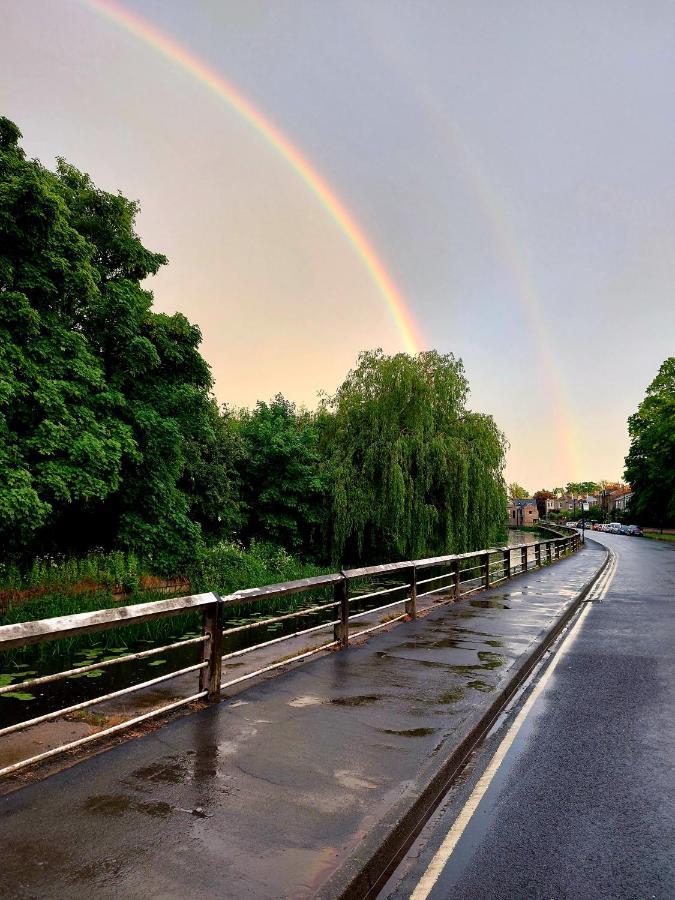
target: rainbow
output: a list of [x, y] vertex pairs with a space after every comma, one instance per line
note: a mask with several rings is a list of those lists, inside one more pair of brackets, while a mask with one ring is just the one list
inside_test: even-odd
[[413, 354], [418, 353], [423, 343], [418, 327], [404, 299], [363, 230], [326, 181], [302, 153], [273, 122], [265, 116], [229, 82], [182, 45], [147, 21], [114, 0], [80, 0], [87, 6], [157, 51], [197, 80], [222, 100], [260, 135], [298, 175], [327, 211], [360, 258], [386, 304], [401, 336], [406, 352]]

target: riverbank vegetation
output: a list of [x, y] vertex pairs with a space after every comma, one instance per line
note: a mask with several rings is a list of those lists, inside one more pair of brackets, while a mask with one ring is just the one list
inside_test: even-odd
[[211, 373], [199, 350], [201, 332], [183, 316], [155, 313], [145, 283], [167, 260], [144, 247], [135, 231], [138, 203], [98, 189], [88, 176], [61, 160], [54, 172], [25, 157], [16, 125], [0, 118], [0, 578], [6, 617], [20, 599], [23, 617], [86, 609], [85, 594], [99, 605], [146, 597], [142, 590], [167, 590], [151, 578], [186, 580], [191, 590], [230, 590], [314, 574], [328, 568], [473, 549], [504, 540], [506, 494], [502, 474], [506, 442], [491, 417], [467, 409], [468, 384], [460, 359], [432, 351], [412, 355], [364, 352], [335, 394], [324, 398], [315, 411], [300, 409], [280, 395], [249, 410], [219, 406], [213, 396]]

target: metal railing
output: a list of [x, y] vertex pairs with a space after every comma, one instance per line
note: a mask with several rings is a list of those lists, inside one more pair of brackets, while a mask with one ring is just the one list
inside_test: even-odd
[[[353, 640], [429, 610], [433, 606], [417, 607], [420, 599], [444, 593], [446, 603], [498, 584], [518, 574], [555, 562], [580, 548], [580, 535], [572, 528], [545, 525], [553, 536], [534, 543], [340, 571], [342, 572], [241, 591], [222, 597], [213, 592], [47, 619], [0, 626], [0, 652], [143, 623], [196, 611], [202, 614], [202, 635], [56, 672], [0, 687], [0, 695], [16, 692], [192, 646], [200, 648], [198, 663], [1, 728], [0, 737], [137, 692], [192, 673], [199, 673], [198, 691], [86, 736], [0, 768], [0, 777], [137, 725], [199, 700], [218, 701], [222, 690], [327, 650], [346, 648]], [[330, 640], [227, 681], [222, 678], [222, 663], [245, 654], [330, 628], [334, 629]], [[318, 603], [246, 624], [224, 627], [227, 611], [269, 600], [329, 588], [333, 593], [332, 602]], [[333, 610], [329, 621], [223, 654], [223, 640], [233, 635]], [[350, 632], [363, 617], [386, 612], [388, 617], [374, 625]], [[360, 591], [364, 582], [395, 578], [396, 583], [373, 590]], [[381, 605], [354, 612], [352, 604], [380, 598], [388, 600]]]

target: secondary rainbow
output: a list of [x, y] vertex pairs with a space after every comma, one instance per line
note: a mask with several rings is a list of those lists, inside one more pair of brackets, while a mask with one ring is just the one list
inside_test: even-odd
[[362, 261], [382, 297], [386, 303], [401, 336], [406, 352], [416, 354], [423, 344], [419, 330], [401, 294], [363, 230], [326, 181], [286, 135], [220, 74], [175, 40], [138, 15], [114, 0], [82, 0], [84, 5], [97, 12], [169, 59], [223, 100], [267, 141], [304, 182], [328, 212]]

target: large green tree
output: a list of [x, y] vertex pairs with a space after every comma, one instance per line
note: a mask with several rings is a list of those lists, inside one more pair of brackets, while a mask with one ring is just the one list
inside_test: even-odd
[[87, 176], [61, 160], [55, 173], [24, 157], [17, 127], [5, 118], [0, 119], [0, 468], [0, 538], [7, 547], [41, 550], [81, 550], [93, 545], [132, 547], [152, 558], [159, 569], [185, 566], [200, 549], [203, 534], [230, 522], [234, 507], [218, 412], [210, 396], [211, 375], [199, 352], [200, 332], [181, 315], [168, 316], [152, 313], [152, 295], [141, 284], [165, 262], [165, 258], [144, 248], [133, 227], [139, 206], [124, 197], [99, 190]]
[[489, 545], [498, 538], [505, 524], [506, 495], [502, 474], [506, 441], [490, 417], [466, 410], [468, 386], [460, 360], [432, 351], [414, 357], [402, 354], [391, 357], [377, 351], [361, 353], [357, 366], [326, 405], [333, 412], [326, 425], [324, 437], [330, 473], [332, 497], [330, 532], [333, 561], [346, 563], [416, 557]]
[[626, 460], [625, 478], [630, 484], [634, 493], [631, 510], [637, 520], [643, 523], [664, 527], [675, 525], [675, 357], [668, 357], [661, 366], [657, 375], [647, 389], [645, 398], [634, 415], [629, 418], [628, 422], [631, 444]]
[[290, 551], [321, 557], [325, 555], [320, 545], [321, 527], [325, 514], [326, 485], [322, 474], [317, 417], [305, 411], [300, 411], [280, 394], [269, 403], [258, 402], [253, 411], [242, 410], [237, 417], [237, 429], [242, 444], [238, 469], [240, 478], [243, 521], [242, 534], [245, 540], [260, 539], [280, 544]]

